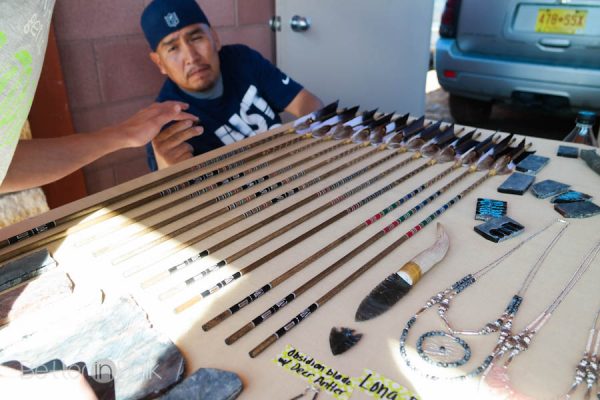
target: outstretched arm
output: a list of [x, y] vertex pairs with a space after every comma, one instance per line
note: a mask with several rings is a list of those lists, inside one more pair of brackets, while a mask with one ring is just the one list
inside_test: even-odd
[[162, 103], [156, 103], [140, 111], [130, 118], [122, 123], [102, 129], [96, 132], [72, 135], [48, 139], [36, 139], [20, 141], [17, 147], [13, 158], [5, 178], [0, 187], [0, 193], [16, 191], [39, 186], [52, 182], [61, 178], [105, 155], [123, 148], [136, 147], [144, 145], [153, 139], [164, 125], [170, 121], [197, 120], [194, 116], [183, 111], [189, 107], [184, 103], [171, 101]]
[[290, 113], [296, 117], [300, 117], [319, 109], [323, 107], [323, 104], [320, 99], [306, 89], [302, 89], [294, 98], [290, 103], [284, 110]]

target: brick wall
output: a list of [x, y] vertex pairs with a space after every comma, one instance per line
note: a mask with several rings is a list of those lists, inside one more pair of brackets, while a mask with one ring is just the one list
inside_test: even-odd
[[[54, 24], [74, 124], [76, 132], [89, 132], [120, 121], [152, 102], [163, 82], [163, 77], [149, 59], [148, 54], [150, 50], [143, 36], [139, 23], [141, 12], [151, 0], [60, 0], [55, 3]], [[267, 25], [267, 21], [274, 13], [274, 0], [198, 0], [218, 33], [223, 44], [244, 43], [258, 50], [268, 59], [274, 60], [274, 37]], [[122, 150], [102, 158], [84, 168], [88, 193], [94, 193], [149, 172], [146, 164], [144, 148]]]

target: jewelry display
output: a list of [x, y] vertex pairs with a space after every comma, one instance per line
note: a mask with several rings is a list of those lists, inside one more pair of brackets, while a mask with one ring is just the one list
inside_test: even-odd
[[[471, 358], [471, 349], [467, 341], [458, 336], [484, 336], [498, 332], [499, 336], [496, 346], [501, 345], [510, 337], [513, 318], [518, 309], [529, 286], [535, 277], [541, 266], [554, 246], [560, 239], [569, 225], [565, 220], [557, 220], [522, 241], [503, 255], [478, 271], [467, 275], [448, 288], [436, 294], [415, 314], [410, 318], [402, 332], [400, 339], [400, 354], [408, 367], [426, 377], [435, 380], [439, 379], [460, 380], [479, 375], [489, 366], [493, 359], [493, 354], [487, 355], [483, 361], [469, 372], [454, 376], [444, 377], [422, 372], [409, 357], [406, 346], [408, 335], [421, 315], [426, 311], [437, 306], [437, 314], [445, 327], [445, 331], [433, 330], [423, 333], [417, 340], [417, 353], [421, 360], [435, 367], [447, 369], [462, 366]], [[523, 246], [558, 223], [560, 228], [551, 241], [529, 271], [517, 293], [512, 298], [508, 306], [498, 319], [477, 330], [461, 330], [455, 329], [449, 320], [447, 313], [455, 297], [486, 274], [498, 266], [507, 258]]]
[[[566, 285], [552, 303], [529, 324], [517, 334], [513, 334], [509, 325], [504, 338], [497, 344], [493, 351], [491, 363], [483, 374], [482, 381], [490, 389], [512, 398], [522, 399], [526, 397], [518, 392], [512, 387], [508, 373], [508, 367], [515, 357], [528, 349], [534, 337], [546, 323], [553, 313], [589, 268], [600, 250], [600, 240], [596, 245], [589, 251]], [[574, 385], [571, 390], [575, 390], [583, 379], [580, 373], [584, 373], [589, 393], [597, 377], [597, 364], [589, 369], [585, 354], [584, 359], [577, 367]], [[499, 361], [506, 356], [506, 361], [500, 365]]]

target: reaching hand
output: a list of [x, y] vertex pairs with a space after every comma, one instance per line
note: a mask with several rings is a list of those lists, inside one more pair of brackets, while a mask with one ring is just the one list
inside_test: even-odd
[[108, 129], [113, 129], [126, 139], [126, 144], [122, 147], [136, 147], [145, 145], [153, 139], [160, 131], [164, 125], [172, 121], [185, 121], [189, 124], [199, 119], [194, 115], [184, 112], [189, 106], [185, 103], [173, 101], [169, 101], [161, 103], [155, 103], [146, 108], [141, 110], [125, 121]]
[[152, 143], [157, 163], [159, 169], [161, 169], [193, 157], [193, 147], [185, 141], [203, 133], [203, 128], [200, 126], [193, 126], [193, 122], [189, 120], [186, 120], [175, 123], [161, 132], [153, 139]]
[[[155, 103], [137, 113], [122, 123], [93, 132], [63, 136], [55, 138], [21, 141], [17, 147], [10, 167], [4, 180], [0, 182], [0, 193], [21, 190], [53, 182], [107, 154], [125, 148], [142, 146], [150, 142], [163, 128], [166, 124], [172, 121], [179, 121], [174, 124], [186, 124], [188, 128], [194, 121], [198, 121], [197, 117], [184, 111], [189, 107], [186, 103], [169, 101], [162, 103]], [[173, 156], [167, 156], [175, 162], [180, 159], [180, 153]], [[30, 160], [37, 160], [33, 164]]]

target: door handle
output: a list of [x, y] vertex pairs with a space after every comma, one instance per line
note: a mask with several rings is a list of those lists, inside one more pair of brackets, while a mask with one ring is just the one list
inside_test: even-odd
[[303, 32], [307, 31], [310, 27], [311, 26], [311, 22], [310, 18], [294, 15], [290, 21], [290, 25], [291, 29], [295, 32]]
[[281, 31], [281, 17], [279, 16], [274, 16], [269, 19], [269, 25], [270, 29], [274, 32], [278, 32]]

